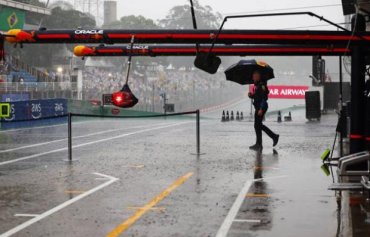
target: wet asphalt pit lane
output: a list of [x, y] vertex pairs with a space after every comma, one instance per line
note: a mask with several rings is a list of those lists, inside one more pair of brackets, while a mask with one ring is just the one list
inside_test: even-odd
[[[277, 149], [273, 150], [271, 141], [264, 134], [264, 149], [261, 155], [248, 149], [255, 141], [253, 123], [222, 123], [218, 121], [201, 121], [201, 151], [207, 154], [198, 158], [189, 154], [195, 151], [195, 129], [193, 125], [160, 129], [95, 144], [74, 149], [73, 154], [78, 161], [70, 165], [64, 161], [67, 157], [66, 151], [14, 163], [0, 168], [1, 184], [5, 184], [6, 195], [18, 201], [11, 203], [11, 199], [3, 198], [2, 204], [12, 206], [6, 210], [8, 217], [2, 216], [4, 207], [1, 212], [0, 234], [18, 225], [31, 217], [14, 217], [15, 214], [39, 214], [81, 195], [107, 181], [91, 174], [96, 171], [117, 176], [120, 181], [61, 211], [50, 216], [21, 232], [19, 236], [106, 236], [108, 232], [135, 213], [177, 178], [187, 172], [194, 172], [194, 177], [160, 203], [153, 207], [122, 236], [214, 236], [233, 204], [246, 180], [253, 181], [244, 197], [227, 236], [231, 237], [238, 236], [290, 236], [286, 233], [305, 236], [316, 229], [311, 227], [317, 225], [320, 229], [313, 233], [314, 236], [333, 236], [327, 220], [331, 220], [334, 209], [330, 198], [317, 197], [316, 194], [327, 194], [325, 179], [317, 177], [317, 161], [322, 149], [332, 142], [333, 127], [299, 124], [295, 118], [294, 123], [279, 124], [272, 122], [265, 123], [282, 135]], [[88, 123], [74, 124], [74, 133], [77, 137], [83, 131], [91, 130], [88, 134], [114, 129], [122, 129], [118, 134], [139, 131], [151, 128], [147, 126], [124, 131], [127, 126], [146, 126], [150, 122], [114, 122], [106, 120]], [[66, 127], [55, 129], [45, 129], [45, 134], [50, 133], [50, 140], [66, 134]], [[301, 213], [293, 212], [307, 204], [313, 213], [305, 212], [309, 225], [299, 221]], [[30, 154], [61, 148], [62, 141], [57, 147], [50, 145], [35, 148]], [[117, 134], [113, 132], [89, 137], [89, 141], [97, 141]], [[295, 184], [305, 182], [311, 180], [303, 190]], [[315, 221], [322, 213], [329, 213], [331, 216]], [[285, 178], [273, 180], [278, 176], [292, 176], [292, 179]], [[308, 197], [299, 195], [308, 189]], [[20, 151], [13, 158], [25, 155]], [[85, 141], [75, 139], [74, 145]], [[39, 132], [33, 132], [43, 139], [43, 135]], [[164, 125], [152, 124], [155, 128]], [[363, 214], [362, 222], [367, 221]], [[23, 142], [27, 144], [28, 135]]]

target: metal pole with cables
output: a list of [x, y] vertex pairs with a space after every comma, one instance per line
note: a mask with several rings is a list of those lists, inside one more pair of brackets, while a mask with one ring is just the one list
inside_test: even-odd
[[131, 67], [132, 59], [132, 54], [133, 48], [135, 37], [135, 35], [132, 35], [130, 45], [130, 52], [127, 64], [129, 65], [127, 65], [126, 76], [125, 85], [129, 84], [128, 83]]
[[70, 113], [68, 113], [68, 161], [71, 162], [72, 162], [72, 114]]

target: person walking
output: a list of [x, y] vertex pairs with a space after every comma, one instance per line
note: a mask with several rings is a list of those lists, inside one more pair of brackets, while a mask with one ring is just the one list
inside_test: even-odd
[[256, 135], [256, 143], [248, 148], [252, 149], [250, 150], [260, 151], [263, 149], [262, 138], [262, 130], [273, 140], [273, 146], [276, 146], [279, 140], [279, 135], [270, 130], [268, 127], [263, 124], [263, 119], [268, 109], [268, 105], [267, 101], [269, 92], [266, 81], [262, 80], [262, 76], [261, 71], [257, 70], [252, 73], [252, 79], [254, 83], [254, 92], [249, 92], [248, 96], [253, 99], [253, 103], [255, 110], [254, 123], [254, 127]]

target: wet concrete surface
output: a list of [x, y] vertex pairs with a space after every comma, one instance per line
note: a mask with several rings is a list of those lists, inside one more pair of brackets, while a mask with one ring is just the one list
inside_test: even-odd
[[[331, 146], [334, 136], [336, 118], [334, 114], [324, 116], [320, 122], [307, 123], [302, 110], [293, 111], [293, 121], [278, 124], [275, 118], [267, 118], [266, 124], [282, 136], [278, 145], [274, 150], [270, 140], [264, 135], [264, 150], [260, 153], [248, 150], [248, 146], [253, 144], [255, 139], [253, 125], [247, 118], [241, 122], [220, 123], [220, 111], [204, 114], [201, 123], [201, 152], [206, 153], [198, 156], [192, 154], [195, 150], [195, 118], [139, 119], [115, 120], [110, 119], [73, 122], [73, 158], [77, 160], [72, 163], [67, 163], [67, 129], [66, 125], [4, 132], [0, 132], [0, 234], [12, 230], [20, 230], [10, 236], [106, 236], [127, 220], [132, 221], [131, 225], [117, 236], [215, 236], [227, 218], [246, 181], [251, 184], [231, 222], [231, 226], [223, 236], [337, 236], [337, 206], [335, 194], [327, 189], [331, 181], [321, 173], [319, 158], [324, 149]], [[15, 214], [42, 214], [42, 219], [22, 229], [21, 225], [35, 217], [15, 216]], [[242, 103], [228, 109], [247, 111], [248, 104]], [[47, 212], [71, 200], [71, 204], [53, 213]], [[87, 196], [74, 202], [75, 198], [87, 194]], [[145, 210], [138, 219], [132, 217]], [[112, 177], [106, 178], [93, 173], [98, 173]], [[182, 183], [177, 180], [189, 175]], [[366, 224], [360, 228], [366, 233]], [[167, 190], [173, 183], [175, 188]]]

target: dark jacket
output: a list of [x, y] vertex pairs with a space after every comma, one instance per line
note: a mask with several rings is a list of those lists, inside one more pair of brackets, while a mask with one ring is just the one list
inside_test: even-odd
[[267, 103], [269, 91], [266, 83], [260, 82], [254, 87], [254, 93], [250, 96], [253, 100], [253, 104], [256, 110], [263, 109], [261, 110], [267, 111], [268, 107], [268, 103]]

